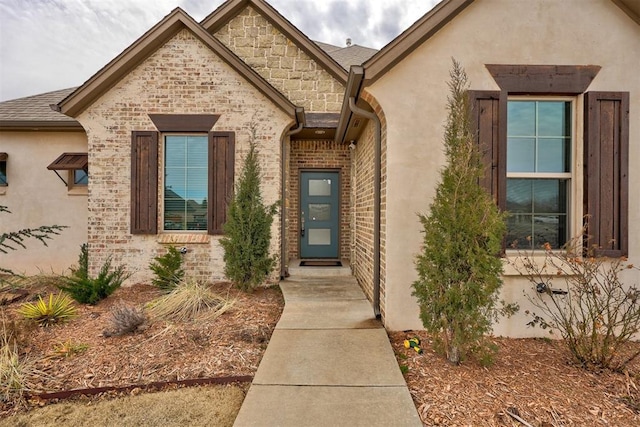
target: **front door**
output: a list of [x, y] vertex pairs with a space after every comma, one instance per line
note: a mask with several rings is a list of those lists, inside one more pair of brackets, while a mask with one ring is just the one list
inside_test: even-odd
[[301, 241], [300, 247], [301, 258], [332, 258], [337, 259], [339, 255], [339, 172], [302, 172], [300, 183], [301, 188], [300, 219], [300, 229]]

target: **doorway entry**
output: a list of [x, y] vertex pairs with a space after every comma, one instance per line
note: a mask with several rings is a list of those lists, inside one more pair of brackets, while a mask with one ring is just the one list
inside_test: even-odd
[[339, 231], [340, 221], [339, 198], [340, 188], [338, 171], [311, 171], [301, 172], [300, 183], [300, 255], [301, 259], [310, 258], [326, 258], [335, 259], [339, 258]]

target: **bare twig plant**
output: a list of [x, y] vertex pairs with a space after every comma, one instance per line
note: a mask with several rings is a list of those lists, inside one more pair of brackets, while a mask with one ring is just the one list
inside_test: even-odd
[[620, 370], [640, 355], [640, 351], [628, 351], [627, 345], [640, 331], [640, 292], [635, 285], [625, 283], [625, 271], [638, 268], [628, 262], [626, 258], [610, 258], [597, 255], [597, 248], [589, 244], [591, 238], [584, 232], [572, 239], [560, 250], [553, 250], [548, 243], [537, 251], [519, 251], [518, 257], [511, 264], [536, 287], [537, 292], [528, 298], [540, 313], [529, 313], [532, 318], [528, 325], [559, 331], [574, 358], [587, 368]]

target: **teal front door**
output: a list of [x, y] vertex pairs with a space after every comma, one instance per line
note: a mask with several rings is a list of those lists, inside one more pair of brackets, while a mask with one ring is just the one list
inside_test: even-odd
[[337, 259], [339, 255], [339, 172], [302, 172], [300, 183], [301, 192], [300, 215], [300, 248], [301, 258], [330, 258]]

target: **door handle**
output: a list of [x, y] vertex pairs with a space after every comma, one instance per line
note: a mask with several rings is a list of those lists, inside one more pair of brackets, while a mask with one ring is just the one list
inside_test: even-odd
[[304, 213], [302, 210], [301, 215], [301, 237], [304, 237], [305, 235], [305, 220]]

